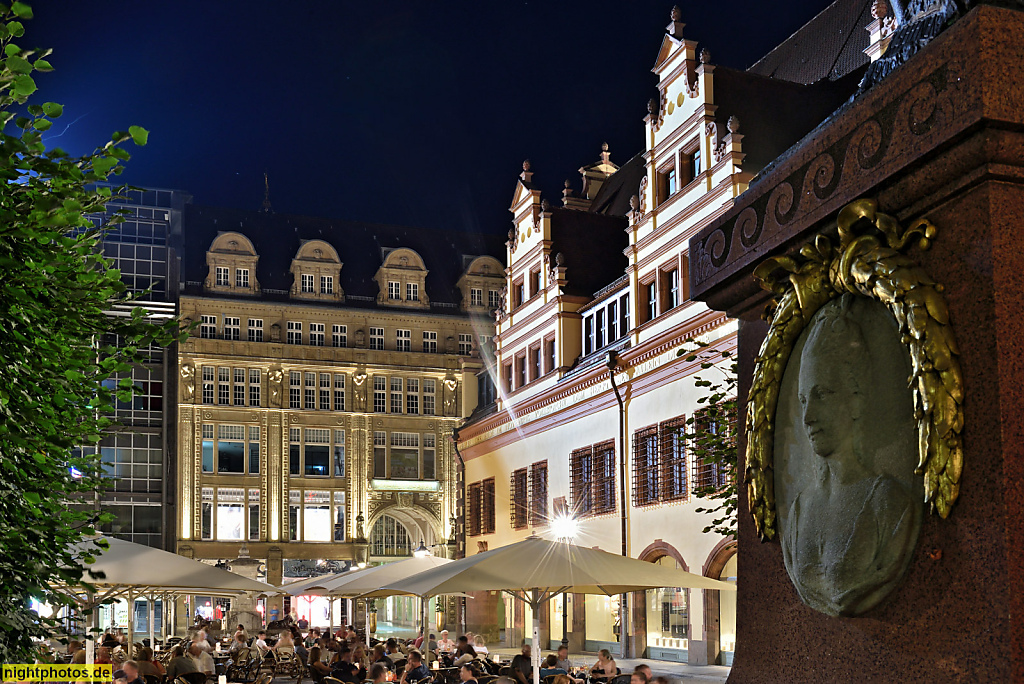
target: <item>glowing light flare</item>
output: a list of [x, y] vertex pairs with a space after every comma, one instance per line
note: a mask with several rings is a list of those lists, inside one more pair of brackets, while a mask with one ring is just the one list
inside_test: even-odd
[[560, 514], [551, 520], [550, 529], [555, 538], [570, 542], [578, 535], [580, 530], [579, 521], [571, 515]]

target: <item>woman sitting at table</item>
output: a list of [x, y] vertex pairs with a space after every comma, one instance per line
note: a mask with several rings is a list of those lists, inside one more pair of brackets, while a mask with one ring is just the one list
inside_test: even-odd
[[477, 684], [477, 678], [478, 674], [472, 663], [466, 663], [461, 666], [459, 673], [461, 682], [464, 684]]
[[317, 644], [308, 651], [308, 668], [311, 678], [318, 684], [322, 682], [324, 677], [330, 674], [330, 667], [322, 661], [321, 653], [321, 649]]
[[282, 648], [289, 648], [294, 650], [295, 644], [292, 635], [290, 631], [283, 631], [275, 645], [270, 650], [275, 652]]
[[166, 673], [166, 671], [162, 664], [153, 660], [153, 650], [147, 647], [144, 647], [138, 651], [136, 660], [139, 672], [144, 677], [147, 675], [154, 675], [162, 679]]
[[608, 649], [600, 649], [598, 657], [598, 661], [591, 669], [591, 677], [593, 681], [602, 682], [609, 682], [617, 676], [618, 670], [617, 666]]
[[559, 667], [557, 656], [550, 654], [545, 659], [541, 665], [539, 675], [542, 680], [551, 675], [566, 675], [569, 673], [564, 669]]
[[485, 656], [488, 654], [488, 650], [486, 646], [483, 637], [478, 634], [473, 637], [473, 644], [474, 650], [478, 656]]
[[248, 644], [244, 634], [236, 632], [236, 633], [228, 650], [228, 653], [232, 655], [236, 653], [242, 648], [247, 648]]

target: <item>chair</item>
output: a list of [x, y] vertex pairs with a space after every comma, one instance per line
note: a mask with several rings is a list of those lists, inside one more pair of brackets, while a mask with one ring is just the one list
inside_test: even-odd
[[294, 647], [279, 647], [276, 652], [276, 661], [274, 669], [274, 675], [280, 675], [297, 676], [299, 673], [299, 662], [296, 656]]
[[324, 684], [344, 684], [340, 679], [335, 678], [328, 675], [323, 678]]
[[560, 675], [554, 674], [550, 675], [548, 675], [543, 678], [543, 681], [547, 684], [552, 684], [555, 678], [559, 676]]
[[631, 680], [631, 674], [618, 674], [617, 676], [610, 680], [610, 684], [630, 684]]
[[502, 666], [499, 671], [499, 676], [506, 676], [515, 679], [514, 669], [510, 666]]
[[142, 675], [146, 684], [162, 684], [163, 678], [158, 675], [151, 674]]
[[393, 668], [395, 672], [401, 672], [404, 667], [405, 667], [407, 663], [407, 659], [403, 658], [397, 660], [393, 662]]
[[179, 675], [176, 681], [183, 680], [188, 684], [205, 684], [207, 680], [208, 676], [205, 672], [189, 672]]

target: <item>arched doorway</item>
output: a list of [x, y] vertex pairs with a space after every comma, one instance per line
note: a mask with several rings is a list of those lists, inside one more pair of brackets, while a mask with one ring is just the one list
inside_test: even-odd
[[[685, 662], [689, 660], [689, 642], [692, 636], [690, 592], [684, 588], [673, 587], [634, 593], [634, 625], [638, 638], [642, 629], [645, 643], [634, 642], [635, 652], [643, 652], [647, 658]], [[676, 547], [661, 540], [657, 540], [640, 553], [641, 560], [672, 568], [690, 570]]]
[[[709, 649], [709, 658], [713, 658], [716, 651], [718, 655], [717, 659], [720, 664], [731, 665], [736, 641], [736, 596], [735, 592], [705, 591], [705, 601], [706, 631]], [[705, 576], [735, 584], [738, 570], [737, 544], [734, 540], [724, 539], [711, 551], [702, 571]]]

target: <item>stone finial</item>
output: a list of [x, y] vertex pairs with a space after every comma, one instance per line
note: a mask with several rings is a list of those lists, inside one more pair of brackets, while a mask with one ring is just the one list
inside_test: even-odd
[[541, 199], [541, 208], [542, 212], [551, 212], [551, 207], [550, 202], [546, 199]]
[[710, 51], [706, 48], [702, 48], [699, 55], [700, 63], [703, 64], [709, 64], [711, 61], [711, 55]]
[[604, 142], [601, 147], [602, 150], [600, 156], [603, 164], [608, 164], [610, 160], [609, 146], [607, 142]]
[[633, 211], [639, 210], [640, 204], [640, 200], [639, 195], [635, 194], [630, 197], [630, 206]]
[[529, 159], [525, 159], [522, 165], [522, 171], [527, 172], [531, 171], [531, 163]]
[[735, 116], [730, 116], [727, 122], [727, 128], [729, 132], [735, 134], [740, 130], [740, 124], [739, 119]]
[[681, 21], [682, 17], [681, 9], [679, 5], [676, 5], [672, 8], [670, 16], [672, 22], [677, 22]]
[[530, 182], [533, 174], [530, 159], [525, 159], [522, 165], [522, 172], [519, 177], [525, 182]]
[[510, 228], [508, 234], [508, 241], [510, 242], [514, 242], [515, 240], [515, 230], [514, 228]]
[[657, 115], [658, 109], [658, 104], [656, 98], [651, 98], [648, 102], [647, 106], [648, 114], [653, 117]]
[[565, 258], [563, 252], [558, 252], [555, 256], [555, 260], [556, 266], [561, 267], [565, 267]]
[[562, 194], [563, 199], [562, 200], [564, 206], [567, 206], [571, 197], [572, 197], [573, 191], [571, 187], [571, 183], [569, 179], [564, 180], [564, 188]]
[[888, 12], [888, 6], [885, 0], [875, 0], [871, 8], [871, 14], [874, 19], [881, 19], [887, 16]]

